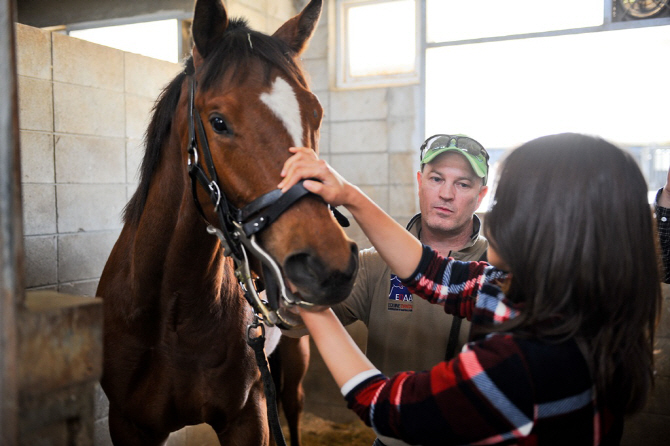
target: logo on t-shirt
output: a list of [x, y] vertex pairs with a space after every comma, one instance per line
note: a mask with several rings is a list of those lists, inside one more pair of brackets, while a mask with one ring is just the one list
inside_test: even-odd
[[396, 275], [391, 274], [390, 287], [387, 309], [391, 311], [407, 311], [411, 312], [413, 308], [413, 300], [412, 295], [408, 289], [404, 286]]

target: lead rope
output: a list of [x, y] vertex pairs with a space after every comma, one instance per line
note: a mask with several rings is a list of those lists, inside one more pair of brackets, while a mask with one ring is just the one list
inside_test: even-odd
[[[254, 351], [257, 364], [260, 370], [263, 383], [269, 422], [272, 435], [278, 446], [287, 446], [280, 423], [277, 401], [276, 389], [272, 378], [264, 348], [265, 340], [265, 327], [257, 314], [255, 314], [253, 323], [247, 326], [247, 343]], [[256, 331], [260, 328], [260, 335], [255, 337], [251, 336], [251, 330]]]

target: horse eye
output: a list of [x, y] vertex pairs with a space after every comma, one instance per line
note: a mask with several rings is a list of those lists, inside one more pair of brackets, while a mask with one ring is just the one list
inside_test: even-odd
[[225, 134], [230, 133], [227, 125], [223, 118], [222, 118], [218, 116], [215, 116], [210, 119], [210, 123], [215, 132], [219, 133], [220, 134]]

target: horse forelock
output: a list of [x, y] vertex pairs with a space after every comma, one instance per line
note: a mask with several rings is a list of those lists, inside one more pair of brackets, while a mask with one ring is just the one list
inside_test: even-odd
[[252, 30], [243, 19], [232, 19], [227, 29], [216, 48], [207, 58], [203, 67], [203, 71], [199, 78], [199, 87], [206, 91], [226, 79], [242, 84], [246, 78], [245, 70], [249, 70], [255, 60], [263, 61], [264, 73], [264, 82], [270, 84], [272, 68], [278, 69], [284, 73], [288, 78], [306, 88], [306, 82], [302, 71], [294, 59], [295, 53], [285, 42], [271, 36]]

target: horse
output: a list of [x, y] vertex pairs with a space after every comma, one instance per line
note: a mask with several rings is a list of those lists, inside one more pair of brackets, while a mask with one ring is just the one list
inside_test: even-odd
[[221, 0], [196, 0], [192, 28], [194, 45], [182, 71], [168, 84], [157, 99], [147, 131], [138, 187], [124, 210], [123, 227], [104, 268], [97, 291], [104, 308], [104, 345], [102, 387], [109, 400], [109, 432], [115, 445], [161, 445], [171, 433], [187, 425], [209, 423], [223, 445], [264, 446], [272, 442], [261, 375], [251, 343], [267, 324], [268, 332], [297, 326], [289, 310], [292, 305], [327, 306], [343, 301], [352, 288], [358, 266], [357, 248], [338, 223], [337, 213], [303, 187], [282, 194], [277, 187], [290, 146], [304, 145], [317, 151], [323, 110], [298, 62], [313, 33], [321, 12], [322, 0], [311, 0], [298, 15], [288, 20], [271, 36], [251, 30], [244, 19], [230, 18]]

